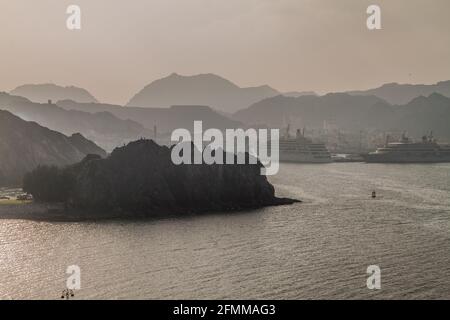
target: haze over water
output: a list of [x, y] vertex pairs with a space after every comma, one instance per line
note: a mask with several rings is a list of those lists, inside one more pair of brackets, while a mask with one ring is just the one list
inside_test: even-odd
[[[67, 266], [74, 264], [81, 266], [81, 290], [76, 293], [76, 299], [98, 298], [103, 299], [153, 298], [180, 299], [222, 299], [385, 298], [450, 298], [450, 164], [422, 165], [392, 165], [352, 163], [319, 165], [282, 164], [279, 175], [270, 178], [279, 195], [301, 199], [305, 203], [226, 215], [215, 214], [206, 216], [148, 221], [113, 221], [94, 223], [54, 223], [19, 220], [0, 220], [0, 299], [34, 298], [59, 299], [61, 292], [65, 287]], [[368, 265], [378, 265], [381, 269], [381, 290], [373, 291], [366, 289], [366, 270]], [[378, 199], [370, 199], [372, 190], [377, 190]]]

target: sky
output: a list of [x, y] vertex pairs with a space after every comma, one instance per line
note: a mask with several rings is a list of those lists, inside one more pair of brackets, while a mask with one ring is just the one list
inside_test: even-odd
[[[314, 91], [321, 93], [373, 88], [387, 82], [410, 83], [431, 83], [450, 79], [450, 18], [450, 0], [180, 0], [0, 0], [0, 91], [7, 91], [26, 83], [55, 83], [61, 85], [73, 85], [85, 88], [102, 102], [124, 104], [136, 93], [151, 82], [174, 72], [184, 75], [215, 73], [243, 87], [267, 84], [281, 91]], [[381, 7], [382, 30], [368, 30], [366, 8], [374, 3]], [[81, 30], [68, 30], [66, 8], [74, 4], [81, 8]]]

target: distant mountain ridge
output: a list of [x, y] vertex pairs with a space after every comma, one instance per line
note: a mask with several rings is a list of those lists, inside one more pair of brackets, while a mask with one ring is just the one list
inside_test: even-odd
[[450, 97], [450, 80], [448, 81], [442, 81], [435, 84], [428, 85], [422, 84], [405, 84], [391, 83], [385, 84], [380, 87], [368, 90], [358, 91], [350, 91], [346, 93], [354, 95], [374, 95], [381, 98], [385, 100], [391, 104], [406, 104], [415, 98], [421, 96], [428, 96], [434, 93], [438, 93], [444, 96]]
[[[154, 81], [145, 87], [131, 98], [126, 106], [153, 108], [165, 108], [175, 105], [205, 105], [224, 113], [230, 114], [245, 108], [259, 101], [279, 95], [296, 98], [302, 96], [319, 96], [313, 91], [299, 91], [281, 92], [266, 85], [243, 88], [224, 78], [214, 74], [202, 74], [186, 76], [173, 73], [168, 76]], [[434, 84], [409, 84], [387, 83], [376, 88], [365, 90], [354, 90], [342, 92], [353, 95], [371, 95], [376, 96], [390, 103], [399, 105], [407, 103], [419, 96], [428, 96], [433, 93], [438, 93], [445, 96], [450, 97], [450, 80], [438, 82]], [[24, 97], [33, 102], [40, 103], [45, 103], [49, 100], [56, 101], [70, 100], [79, 103], [100, 103], [97, 99], [85, 89], [73, 86], [62, 86], [51, 84], [28, 84], [22, 85], [12, 90], [10, 94]]]
[[212, 108], [226, 112], [233, 112], [247, 107], [252, 104], [265, 98], [274, 96], [279, 94], [278, 91], [266, 85], [257, 87], [242, 88], [227, 80], [219, 76], [212, 74], [202, 74], [190, 76], [184, 76], [174, 73], [169, 76], [152, 82], [131, 98], [126, 106], [145, 107], [168, 107], [174, 105], [206, 105]]
[[0, 186], [15, 185], [20, 184], [25, 173], [36, 168], [39, 165], [49, 165], [64, 166], [78, 162], [88, 154], [95, 154], [103, 157], [107, 156], [106, 152], [92, 142], [86, 139], [80, 134], [75, 134], [69, 137], [41, 126], [34, 122], [27, 122], [7, 111], [0, 110]]
[[192, 105], [172, 106], [168, 108], [123, 107], [118, 105], [102, 104], [97, 103], [87, 104], [83, 104], [72, 101], [66, 100], [56, 102], [57, 105], [67, 110], [84, 110], [90, 112], [103, 112], [107, 110], [115, 116], [121, 119], [129, 119], [138, 123], [151, 130], [156, 126], [158, 135], [169, 135], [174, 129], [181, 128], [191, 129], [195, 120], [202, 120], [204, 129], [213, 128], [222, 129], [243, 127], [243, 124], [219, 113], [207, 106]]
[[281, 96], [266, 99], [257, 103], [246, 109], [235, 113], [232, 117], [249, 125], [266, 125], [270, 127], [283, 128], [289, 123], [293, 126], [298, 127], [306, 126], [315, 129], [322, 129], [325, 121], [331, 122], [342, 130], [356, 132], [369, 129], [390, 131], [394, 130], [407, 131], [418, 138], [432, 129], [437, 137], [450, 141], [450, 98], [434, 92], [428, 96], [420, 96], [403, 105], [392, 105], [377, 96], [353, 95], [342, 93], [336, 93], [318, 97], [312, 96], [302, 96], [297, 98]]
[[317, 96], [318, 94], [312, 91], [304, 91], [300, 92], [296, 91], [292, 91], [290, 92], [285, 92], [281, 94], [284, 96], [290, 97], [294, 97], [307, 96]]
[[26, 84], [16, 88], [10, 92], [13, 95], [21, 96], [26, 98], [33, 102], [40, 103], [45, 103], [49, 100], [57, 101], [60, 100], [68, 99], [82, 103], [98, 102], [96, 98], [90, 93], [85, 89], [73, 86], [67, 86], [65, 87], [54, 84]]
[[407, 104], [398, 106], [393, 106], [392, 109], [395, 115], [392, 119], [390, 115], [384, 119], [386, 125], [395, 125], [413, 135], [419, 137], [428, 132], [433, 131], [436, 138], [441, 141], [445, 139], [450, 143], [450, 98], [438, 93], [433, 93], [427, 96], [420, 96], [415, 98]]
[[[313, 92], [291, 92], [281, 93], [267, 86], [251, 88], [241, 88], [229, 81], [213, 74], [204, 74], [192, 76], [184, 76], [173, 74], [167, 77], [153, 82], [132, 98], [128, 106], [96, 103], [82, 103], [68, 99], [59, 100], [54, 104], [34, 104], [27, 99], [0, 93], [0, 106], [27, 120], [32, 120], [50, 128], [66, 134], [79, 132], [109, 151], [118, 146], [141, 137], [166, 139], [174, 129], [181, 128], [191, 129], [195, 120], [202, 120], [205, 128], [217, 128], [222, 130], [229, 128], [241, 128], [257, 125], [276, 127], [284, 127], [288, 122], [297, 127], [323, 128], [325, 122], [335, 124], [341, 129], [353, 131], [369, 128], [382, 130], [389, 129], [400, 129], [411, 126], [403, 121], [401, 117], [407, 117], [414, 125], [413, 131], [428, 131], [437, 127], [446, 137], [447, 131], [441, 123], [442, 119], [446, 119], [447, 114], [435, 106], [450, 97], [450, 81], [443, 81], [433, 85], [416, 85], [386, 84], [378, 88], [365, 91], [352, 91], [344, 93], [331, 93], [319, 96]], [[411, 112], [421, 101], [424, 105], [432, 101], [427, 114], [421, 115], [423, 122], [419, 117], [420, 111]], [[430, 121], [435, 116], [436, 126]], [[139, 104], [142, 106], [130, 106], [130, 104]], [[233, 110], [242, 106], [241, 110]]]
[[0, 92], [0, 109], [7, 110], [27, 121], [35, 121], [41, 125], [65, 134], [70, 135], [76, 133], [80, 133], [96, 143], [106, 150], [110, 151], [119, 145], [144, 137], [150, 136], [153, 133], [140, 124], [134, 121], [126, 119], [120, 119], [116, 117], [111, 113], [106, 111], [96, 112], [87, 112], [75, 110], [66, 110], [54, 104], [43, 103], [45, 104], [34, 103], [27, 99], [22, 97]]
[[384, 100], [374, 96], [354, 96], [343, 93], [333, 93], [322, 96], [318, 96], [308, 95], [296, 97], [289, 97], [281, 95], [263, 100], [254, 104], [248, 108], [237, 112], [233, 115], [233, 119], [241, 121], [250, 125], [265, 125], [282, 128], [289, 123], [294, 126], [323, 127], [323, 120], [333, 120], [337, 122], [342, 126], [351, 128], [359, 125], [357, 119], [365, 114], [369, 108], [378, 103], [385, 103]]

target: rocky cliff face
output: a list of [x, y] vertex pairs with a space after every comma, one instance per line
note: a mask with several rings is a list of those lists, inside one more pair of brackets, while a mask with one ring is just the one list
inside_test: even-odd
[[[225, 211], [293, 203], [294, 200], [277, 198], [273, 187], [260, 172], [261, 164], [253, 165], [174, 165], [171, 160], [171, 150], [167, 147], [160, 146], [150, 140], [139, 140], [124, 147], [118, 148], [106, 159], [91, 157], [57, 174], [66, 177], [71, 181], [63, 182], [64, 186], [71, 186], [71, 190], [65, 199], [58, 199], [68, 203], [72, 208], [89, 209], [93, 212], [121, 213], [148, 216], [168, 213], [177, 214], [185, 214], [193, 212]], [[35, 180], [32, 172], [28, 177], [29, 185], [34, 186], [35, 191], [29, 190], [33, 195], [41, 189], [33, 184]], [[43, 181], [57, 181], [52, 178], [45, 179], [39, 178]]]
[[0, 110], [0, 186], [11, 185], [20, 185], [24, 174], [40, 165], [50, 165], [63, 166], [75, 163], [81, 160], [89, 153], [94, 153], [104, 157], [107, 153], [90, 141], [78, 134], [70, 137], [43, 127], [33, 122], [27, 122], [14, 115], [7, 111]]

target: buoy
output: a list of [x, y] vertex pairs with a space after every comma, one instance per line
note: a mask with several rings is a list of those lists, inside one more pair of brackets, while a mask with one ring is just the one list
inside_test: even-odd
[[374, 190], [372, 193], [372, 198], [376, 198], [376, 193]]

